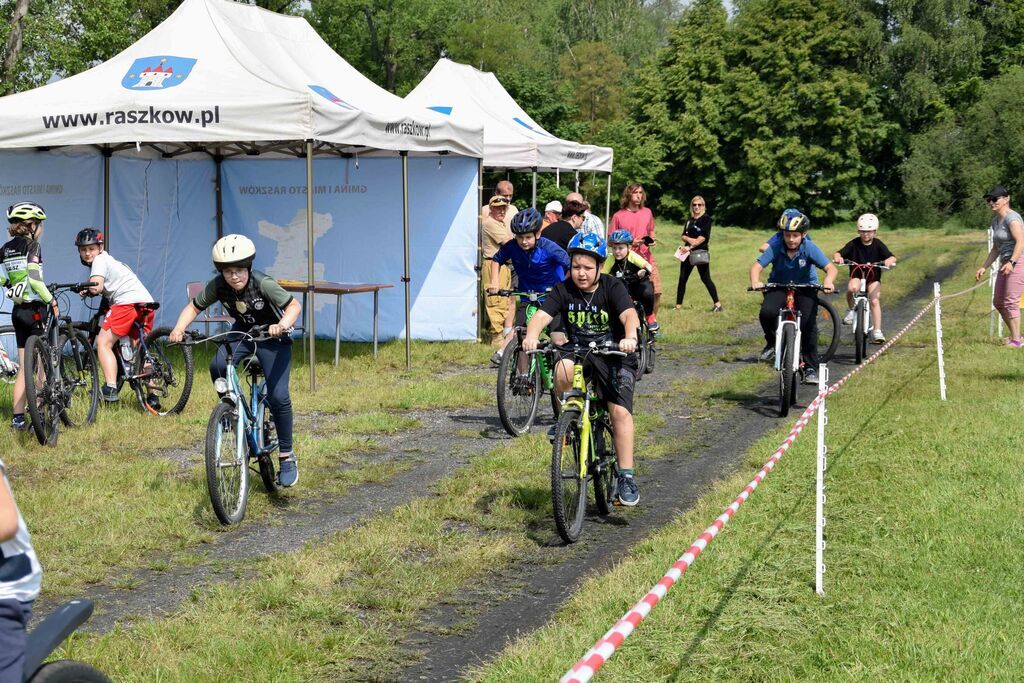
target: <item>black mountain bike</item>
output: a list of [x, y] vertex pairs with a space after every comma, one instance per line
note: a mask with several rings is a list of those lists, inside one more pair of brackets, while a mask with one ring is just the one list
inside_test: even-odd
[[[41, 312], [44, 334], [29, 336], [25, 346], [25, 382], [27, 406], [33, 429], [40, 444], [53, 446], [57, 441], [60, 422], [72, 428], [94, 422], [99, 398], [98, 370], [95, 356], [84, 335], [75, 329], [69, 316], [56, 316], [49, 305]], [[90, 283], [48, 284], [48, 289], [55, 296], [63, 295], [67, 306], [66, 293], [83, 291]]]

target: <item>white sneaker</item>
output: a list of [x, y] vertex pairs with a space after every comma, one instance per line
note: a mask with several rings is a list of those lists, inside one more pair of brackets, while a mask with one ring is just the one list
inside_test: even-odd
[[843, 319], [843, 325], [853, 325], [856, 313], [853, 309], [850, 309]]
[[881, 330], [875, 329], [872, 333], [872, 343], [877, 344], [884, 344], [886, 340]]

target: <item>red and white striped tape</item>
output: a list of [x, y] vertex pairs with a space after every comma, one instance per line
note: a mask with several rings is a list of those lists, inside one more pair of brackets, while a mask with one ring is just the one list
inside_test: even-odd
[[[637, 603], [560, 679], [560, 683], [586, 683], [615, 652], [718, 534], [788, 450], [817, 410], [823, 398], [839, 390], [846, 381], [885, 352], [928, 312], [935, 303], [933, 298], [907, 325], [894, 335], [876, 352], [816, 397], [806, 408], [782, 444], [754, 478], [733, 502], [723, 512], [696, 540], [651, 590]], [[971, 290], [942, 297], [947, 298], [966, 293]]]

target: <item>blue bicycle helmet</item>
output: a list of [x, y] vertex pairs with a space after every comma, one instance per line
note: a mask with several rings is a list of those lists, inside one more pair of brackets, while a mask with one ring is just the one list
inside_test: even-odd
[[570, 255], [577, 254], [586, 254], [596, 258], [600, 262], [605, 261], [607, 256], [607, 247], [605, 242], [598, 235], [591, 233], [577, 233], [570, 241], [568, 245], [567, 250]]
[[787, 232], [796, 232], [807, 233], [810, 227], [810, 222], [807, 216], [802, 213], [798, 210], [789, 208], [784, 210], [778, 222], [778, 229]]
[[632, 233], [624, 229], [618, 229], [609, 234], [608, 239], [608, 244], [632, 244], [633, 240]]
[[533, 208], [528, 208], [517, 213], [512, 219], [510, 227], [512, 233], [517, 235], [521, 234], [534, 233], [540, 230], [543, 218], [541, 213]]

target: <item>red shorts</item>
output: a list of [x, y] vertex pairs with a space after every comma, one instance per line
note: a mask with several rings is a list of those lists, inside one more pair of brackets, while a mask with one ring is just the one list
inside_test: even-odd
[[115, 335], [119, 337], [128, 336], [135, 340], [138, 335], [134, 324], [137, 320], [142, 326], [144, 334], [148, 334], [152, 329], [154, 320], [154, 311], [150, 309], [144, 304], [122, 304], [111, 306], [102, 324], [102, 329], [111, 331]]

